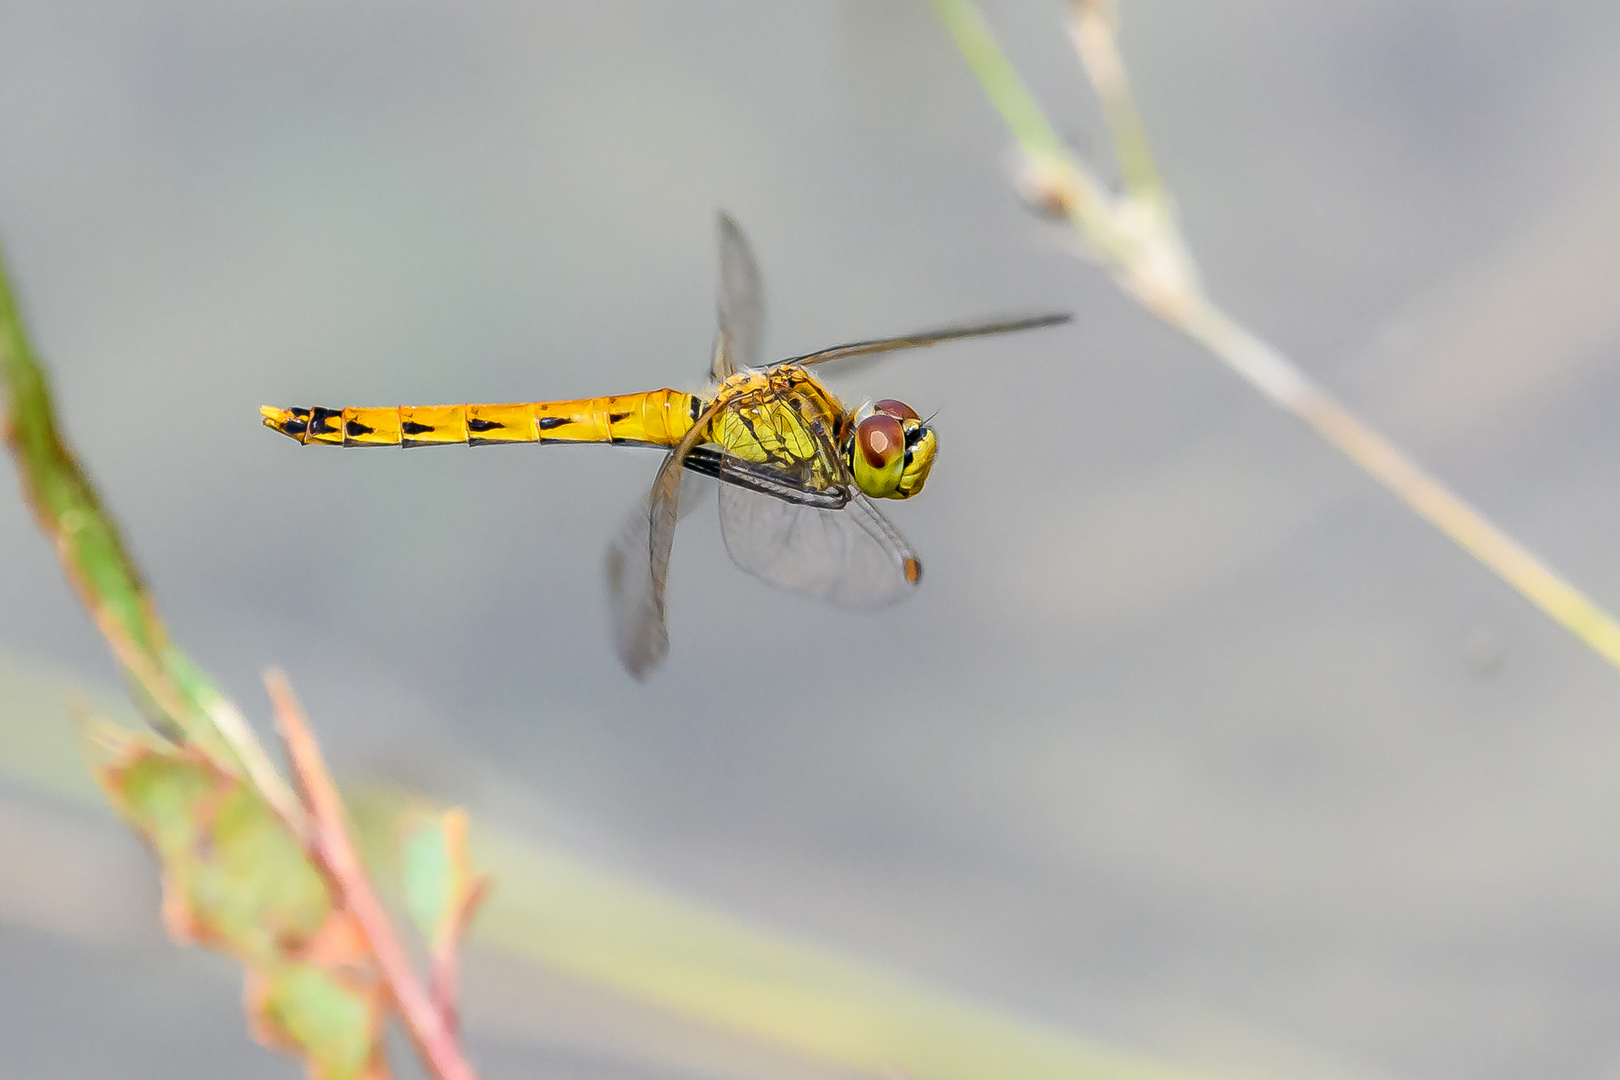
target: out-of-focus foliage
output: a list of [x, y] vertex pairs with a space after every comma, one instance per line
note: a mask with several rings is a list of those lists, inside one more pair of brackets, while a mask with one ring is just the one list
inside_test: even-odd
[[897, 1070], [914, 1080], [986, 1080], [995, 1076], [1023, 1080], [1173, 1080], [1183, 1074], [1133, 1054], [1115, 1051], [957, 997], [847, 955], [785, 940], [696, 905], [617, 879], [558, 852], [544, 850], [481, 827], [473, 845], [482, 865], [490, 866], [500, 879], [473, 932], [473, 938], [734, 1030], [750, 1032], [868, 1074]]
[[471, 918], [490, 885], [491, 879], [474, 871], [467, 841], [468, 819], [464, 810], [455, 808], [440, 814], [416, 813], [407, 821], [403, 852], [403, 882], [406, 904], [423, 938], [435, 954], [452, 947]]
[[[0, 371], [6, 388], [4, 433], [37, 520], [127, 676], [139, 703], [164, 742], [101, 722], [86, 723], [83, 740], [94, 776], [114, 808], [151, 846], [163, 870], [164, 920], [171, 936], [228, 954], [244, 964], [249, 1025], [261, 1041], [302, 1059], [314, 1080], [352, 1080], [387, 1076], [382, 1041], [386, 1005], [401, 995], [385, 988], [376, 955], [381, 925], [363, 926], [320, 838], [344, 825], [320, 821], [309, 800], [300, 808], [235, 709], [170, 642], [124, 542], [57, 427], [45, 374], [32, 351], [8, 283], [0, 268]], [[443, 873], [442, 890], [459, 896], [454, 863], [419, 870], [417, 889], [431, 889]], [[441, 951], [453, 956], [456, 934], [447, 933]], [[445, 1040], [418, 1038], [443, 1056]]]
[[386, 1076], [381, 1040], [385, 997], [363, 936], [349, 911], [334, 905], [328, 884], [298, 836], [252, 785], [227, 772], [196, 748], [163, 745], [105, 723], [86, 730], [87, 751], [94, 775], [119, 815], [149, 843], [163, 868], [163, 920], [175, 940], [200, 944], [237, 958], [246, 968], [249, 1021], [260, 1040], [304, 1058], [312, 1076], [326, 1080]]
[[1307, 423], [1317, 434], [1536, 607], [1612, 665], [1620, 669], [1620, 622], [1426, 471], [1383, 434], [1352, 413], [1287, 358], [1217, 306], [1205, 292], [1196, 263], [1177, 226], [1172, 203], [1158, 173], [1118, 47], [1116, 6], [1108, 0], [1070, 0], [1069, 34], [1107, 120], [1125, 190], [1116, 195], [1098, 179], [1099, 174], [1068, 149], [1001, 49], [973, 0], [934, 0], [934, 6], [1024, 155], [1024, 193], [1035, 210], [1070, 222], [1126, 291], [1170, 325], [1199, 342], [1270, 401]]
[[68, 577], [134, 683], [156, 726], [209, 752], [213, 759], [235, 766], [236, 756], [207, 715], [218, 694], [173, 647], [145, 591], [143, 580], [111, 519], [105, 513], [92, 483], [60, 435], [51, 402], [48, 378], [34, 355], [8, 283], [0, 265], [0, 373], [6, 389], [3, 431], [37, 522], [52, 542]]
[[[699, 1017], [718, 1028], [750, 1034], [831, 1062], [871, 1072], [902, 1063], [914, 1080], [1011, 1074], [1016, 1064], [1022, 1077], [1117, 1077], [1121, 1080], [1169, 1079], [1186, 1075], [1131, 1055], [1110, 1052], [1062, 1031], [1044, 1028], [844, 955], [777, 935], [729, 915], [654, 889], [486, 822], [469, 837], [478, 860], [499, 882], [469, 933], [470, 943], [547, 965], [636, 1000], [651, 1001], [677, 1014]], [[70, 685], [0, 656], [0, 775], [76, 802], [87, 794], [75, 777], [70, 737], [32, 751], [29, 725], [21, 723], [13, 704], [37, 719], [59, 710]], [[361, 788], [351, 800], [357, 837], [377, 880], [405, 882], [405, 848], [397, 840], [428, 818], [400, 796]], [[840, 1015], [855, 1015], [858, 1022], [845, 1025]], [[431, 887], [427, 893], [444, 897], [449, 891]]]
[[[874, 1075], [898, 1069], [913, 1080], [979, 1080], [993, 1076], [1016, 1076], [1024, 1080], [1182, 1080], [1184, 1074], [1138, 1055], [1104, 1047], [945, 992], [844, 953], [784, 938], [738, 918], [649, 887], [486, 822], [469, 839], [470, 855], [497, 880], [468, 935], [469, 942], [517, 956], [723, 1029], [758, 1037], [844, 1068]], [[380, 880], [410, 880], [397, 842], [402, 823], [415, 842], [426, 845], [419, 811], [395, 792], [359, 791], [353, 801], [357, 833]], [[433, 864], [446, 856], [443, 848], [420, 857]]]

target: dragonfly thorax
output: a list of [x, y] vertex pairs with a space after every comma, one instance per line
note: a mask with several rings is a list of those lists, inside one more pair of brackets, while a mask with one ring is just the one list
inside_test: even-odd
[[715, 392], [716, 411], [706, 435], [728, 455], [751, 464], [767, 467], [798, 484], [822, 490], [839, 485], [836, 442], [843, 419], [843, 407], [815, 380], [800, 368], [785, 367], [772, 370], [741, 372], [724, 381]]

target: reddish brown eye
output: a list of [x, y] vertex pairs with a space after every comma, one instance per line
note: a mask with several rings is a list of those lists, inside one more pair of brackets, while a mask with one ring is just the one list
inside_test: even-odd
[[884, 399], [875, 403], [874, 408], [878, 413], [886, 414], [900, 421], [909, 420], [920, 420], [919, 414], [907, 404], [894, 399]]
[[864, 418], [857, 426], [856, 442], [867, 465], [874, 469], [881, 469], [893, 462], [896, 456], [904, 452], [904, 433], [899, 420], [883, 411]]

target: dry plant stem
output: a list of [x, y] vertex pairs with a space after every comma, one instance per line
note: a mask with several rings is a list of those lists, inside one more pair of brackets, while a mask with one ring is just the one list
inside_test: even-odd
[[458, 989], [458, 971], [457, 950], [445, 950], [432, 956], [429, 993], [432, 1006], [441, 1018], [442, 1022], [453, 1037], [459, 1037], [460, 1025], [459, 1011], [456, 1005], [456, 997]]
[[1620, 626], [1600, 608], [1407, 457], [1396, 445], [1363, 422], [1315, 384], [1305, 379], [1269, 347], [1212, 305], [1202, 304], [1189, 311], [1183, 329], [1219, 355], [1271, 399], [1300, 418], [1444, 533], [1612, 664], [1620, 668]]
[[1276, 405], [1295, 415], [1419, 514], [1612, 665], [1620, 669], [1620, 623], [1406, 456], [1395, 444], [1347, 410], [1289, 360], [1210, 301], [1202, 289], [1193, 259], [1177, 230], [1167, 194], [1158, 175], [1118, 48], [1113, 4], [1108, 0], [1072, 0], [1068, 32], [1101, 104], [1124, 179], [1125, 193], [1113, 196], [1063, 144], [997, 44], [971, 0], [934, 0], [936, 9], [1026, 155], [1031, 194], [1072, 222], [1123, 288], [1165, 321], [1197, 340]]
[[1113, 3], [1103, 0], [1071, 2], [1069, 26], [1070, 36], [1096, 91], [1113, 139], [1125, 189], [1134, 197], [1164, 201], [1164, 190], [1126, 76], [1122, 58], [1116, 47], [1117, 22]]
[[455, 1031], [421, 985], [381, 903], [372, 888], [350, 837], [343, 807], [314, 737], [285, 677], [273, 669], [264, 675], [296, 786], [310, 820], [310, 848], [358, 922], [419, 1055], [438, 1080], [476, 1080], [476, 1074], [461, 1053]]

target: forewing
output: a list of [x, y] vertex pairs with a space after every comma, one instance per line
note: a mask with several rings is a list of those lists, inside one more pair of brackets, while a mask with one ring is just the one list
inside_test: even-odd
[[751, 246], [739, 226], [728, 214], [721, 212], [718, 217], [719, 265], [717, 297], [718, 331], [711, 373], [717, 384], [741, 368], [759, 367], [762, 361], [764, 306], [761, 278]]
[[910, 594], [920, 581], [921, 569], [915, 554], [895, 527], [863, 496], [855, 493], [841, 510], [786, 501], [730, 482], [722, 482], [719, 497], [721, 529], [729, 553], [737, 565], [769, 583], [844, 607], [871, 608], [886, 606]]
[[848, 372], [862, 365], [846, 363], [852, 358], [900, 350], [920, 348], [951, 341], [1007, 334], [1067, 323], [1073, 318], [1068, 313], [1053, 313], [1037, 316], [1023, 317], [921, 331], [903, 336], [849, 343], [778, 361], [772, 367], [789, 365], [808, 366], [844, 360]]

